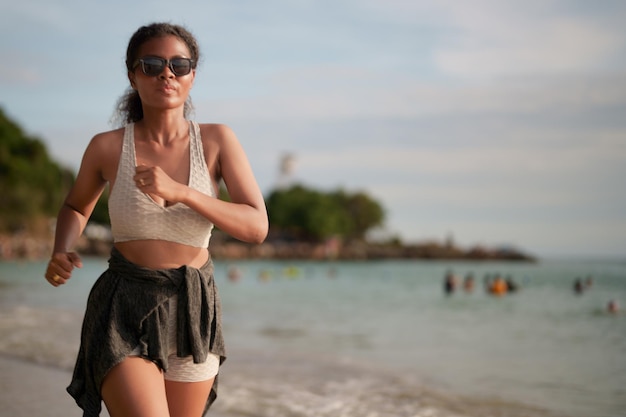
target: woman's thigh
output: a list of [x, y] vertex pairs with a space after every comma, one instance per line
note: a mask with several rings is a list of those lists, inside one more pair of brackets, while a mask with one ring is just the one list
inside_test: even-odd
[[169, 417], [168, 405], [163, 375], [159, 368], [152, 362], [142, 358], [131, 356], [110, 370], [103, 381], [101, 393], [103, 399], [111, 417]]
[[171, 417], [201, 417], [207, 402], [214, 381], [214, 377], [209, 380], [197, 382], [182, 382], [165, 380], [165, 386], [169, 411]]

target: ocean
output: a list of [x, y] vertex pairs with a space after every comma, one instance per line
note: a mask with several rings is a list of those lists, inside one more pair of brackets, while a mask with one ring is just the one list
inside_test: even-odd
[[[535, 263], [435, 261], [255, 261], [215, 261], [216, 279], [222, 300], [224, 330], [229, 354], [220, 374], [220, 386], [215, 412], [224, 417], [569, 417], [626, 417], [626, 261], [570, 260], [545, 260]], [[54, 289], [43, 280], [44, 262], [0, 262], [0, 356], [70, 371], [78, 349], [80, 325], [88, 293], [97, 276], [106, 268], [106, 259], [88, 258], [67, 285]], [[519, 290], [499, 297], [486, 293], [483, 279], [498, 274], [513, 279]], [[451, 294], [444, 293], [444, 276], [451, 271], [461, 280], [470, 273], [476, 278], [472, 292], [458, 288]], [[573, 290], [575, 279], [592, 281], [580, 295]], [[610, 299], [620, 303], [622, 311], [612, 315], [606, 310]]]

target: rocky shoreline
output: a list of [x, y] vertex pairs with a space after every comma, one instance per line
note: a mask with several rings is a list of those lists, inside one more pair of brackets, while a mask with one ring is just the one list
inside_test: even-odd
[[[314, 243], [271, 239], [259, 245], [248, 244], [233, 240], [217, 231], [211, 239], [211, 254], [214, 259], [266, 259], [359, 260], [404, 259], [419, 259], [476, 260], [537, 261], [535, 257], [510, 248], [497, 248], [473, 247], [469, 249], [462, 249], [449, 244], [442, 244], [435, 242], [427, 242], [408, 245], [356, 242], [344, 243], [337, 240], [332, 240], [322, 243]], [[22, 233], [11, 235], [0, 235], [0, 260], [14, 260], [18, 259], [35, 260], [48, 259], [52, 250], [53, 236], [35, 236]], [[112, 245], [110, 239], [99, 237], [90, 237], [82, 236], [76, 246], [77, 252], [87, 256], [108, 256]]]

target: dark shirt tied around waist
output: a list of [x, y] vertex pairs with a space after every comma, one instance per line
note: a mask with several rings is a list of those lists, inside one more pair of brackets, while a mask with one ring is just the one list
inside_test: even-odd
[[[209, 352], [220, 356], [220, 364], [225, 360], [225, 349], [221, 325], [221, 309], [219, 297], [213, 278], [213, 265], [210, 259], [200, 268], [185, 266], [174, 269], [153, 270], [136, 265], [125, 259], [118, 250], [113, 249], [109, 261], [109, 268], [98, 278], [89, 295], [81, 335], [81, 343], [71, 383], [67, 390], [84, 412], [83, 417], [98, 417], [101, 410], [100, 388], [107, 372], [126, 358], [139, 345], [141, 356], [152, 361], [164, 371], [168, 368], [168, 330], [169, 298], [178, 296], [177, 311], [177, 357], [193, 356], [194, 363], [201, 363], [205, 361]], [[217, 396], [217, 375], [206, 406], [205, 413]]]

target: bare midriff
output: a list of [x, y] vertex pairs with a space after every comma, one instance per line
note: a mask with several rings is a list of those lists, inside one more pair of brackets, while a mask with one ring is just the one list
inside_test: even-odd
[[202, 267], [207, 261], [209, 257], [209, 253], [207, 248], [200, 248], [172, 242], [159, 240], [134, 240], [136, 241], [119, 242], [115, 243], [115, 247], [126, 259], [135, 264], [146, 268], [155, 269], [166, 269], [177, 268], [181, 266], [186, 265], [197, 268]]

